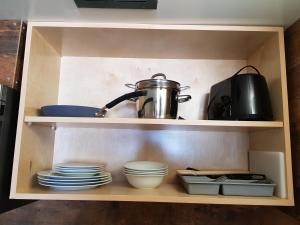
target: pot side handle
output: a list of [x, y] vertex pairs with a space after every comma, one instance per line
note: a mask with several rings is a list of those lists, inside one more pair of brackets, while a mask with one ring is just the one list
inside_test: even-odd
[[178, 101], [178, 103], [183, 103], [188, 101], [192, 99], [191, 95], [178, 95], [177, 99]]
[[180, 91], [184, 91], [190, 89], [192, 87], [188, 86], [182, 86], [184, 87], [180, 87]]
[[136, 89], [136, 85], [128, 83], [126, 83], [125, 86], [132, 89]]

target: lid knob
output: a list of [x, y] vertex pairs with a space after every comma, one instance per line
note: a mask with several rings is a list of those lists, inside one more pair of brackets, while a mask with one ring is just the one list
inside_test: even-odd
[[150, 78], [153, 79], [157, 77], [162, 77], [162, 79], [166, 80], [167, 79], [165, 74], [161, 73], [156, 73], [158, 74], [155, 74]]

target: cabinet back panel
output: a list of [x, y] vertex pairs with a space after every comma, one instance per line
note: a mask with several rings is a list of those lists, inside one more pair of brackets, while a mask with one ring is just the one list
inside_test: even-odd
[[[125, 24], [118, 28], [105, 28], [63, 27], [59, 28], [55, 27], [37, 27], [36, 29], [43, 35], [44, 35], [51, 45], [65, 56], [79, 56], [102, 57], [151, 58], [204, 59], [245, 59], [266, 40], [276, 33], [274, 29], [259, 31], [242, 30], [238, 31], [236, 29], [228, 27], [228, 30], [205, 30], [208, 27], [198, 26], [193, 26], [191, 30], [183, 29], [179, 26], [164, 26], [164, 29], [150, 29], [145, 29], [137, 28], [129, 29]], [[203, 28], [204, 30], [196, 30]]]
[[[182, 86], [188, 85], [192, 88], [180, 94], [192, 94], [192, 100], [185, 103], [179, 104], [179, 110], [178, 115], [187, 119], [206, 119], [206, 112], [208, 97], [211, 85], [216, 83], [231, 76], [246, 63], [244, 60], [200, 60], [156, 59], [109, 58], [83, 57], [63, 57], [61, 61], [61, 68], [60, 75], [58, 104], [67, 104], [84, 105], [98, 107], [102, 107], [109, 102], [123, 94], [134, 91], [124, 86], [125, 83], [134, 83], [141, 80], [150, 78], [153, 74], [161, 72], [166, 74], [168, 79], [180, 82]], [[123, 117], [128, 118], [137, 117], [135, 103], [125, 101], [110, 110], [106, 117]]]
[[250, 148], [251, 150], [260, 151], [270, 151], [274, 152], [281, 151], [285, 152], [285, 145], [283, 129], [271, 129], [267, 130], [255, 131], [250, 131], [249, 134], [249, 142]]
[[230, 170], [248, 170], [247, 152], [249, 148], [248, 137], [248, 132], [228, 132], [206, 131], [184, 131], [152, 130], [141, 130], [98, 128], [99, 129], [89, 128], [66, 128], [60, 127], [56, 129], [54, 158], [53, 163], [58, 163], [71, 161], [104, 162], [107, 166], [108, 170], [113, 172], [114, 180], [118, 181], [124, 179], [121, 173], [121, 168], [127, 161], [140, 160], [152, 160], [166, 162], [169, 166], [169, 181], [173, 180], [175, 176], [175, 170], [190, 167], [201, 169]]

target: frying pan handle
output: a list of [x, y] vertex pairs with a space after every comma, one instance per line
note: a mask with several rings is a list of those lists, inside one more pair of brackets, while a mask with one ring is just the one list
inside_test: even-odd
[[136, 98], [141, 96], [145, 96], [147, 95], [147, 91], [138, 91], [134, 92], [131, 92], [123, 95], [117, 98], [104, 106], [109, 109], [120, 103], [124, 101], [132, 98]]
[[246, 65], [248, 66], [245, 66], [235, 73], [234, 76], [239, 74], [240, 72], [246, 68], [250, 68], [249, 67], [253, 69], [257, 72], [257, 74], [261, 75], [261, 74], [257, 68], [251, 65]]

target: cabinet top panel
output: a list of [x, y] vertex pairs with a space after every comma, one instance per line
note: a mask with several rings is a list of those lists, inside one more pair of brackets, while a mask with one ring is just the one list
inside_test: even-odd
[[56, 22], [48, 21], [50, 22], [29, 21], [27, 26], [38, 27], [52, 27], [69, 28], [73, 27], [82, 28], [110, 28], [133, 29], [152, 29], [175, 30], [196, 30], [219, 31], [254, 31], [275, 32], [279, 32], [283, 31], [283, 27], [279, 26], [241, 26], [209, 25], [187, 25], [177, 24], [179, 25], [171, 24], [151, 24], [129, 23], [106, 23], [84, 22]]
[[196, 25], [165, 25], [143, 24], [133, 24], [83, 23], [48, 22], [29, 22], [29, 32], [36, 32], [58, 52], [62, 56], [108, 57], [132, 58], [185, 59], [215, 59], [226, 60], [230, 59], [245, 60], [268, 40], [282, 32], [282, 28], [278, 27], [264, 27], [218, 26]]

